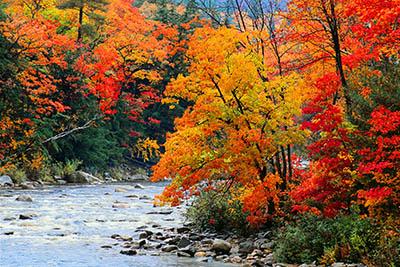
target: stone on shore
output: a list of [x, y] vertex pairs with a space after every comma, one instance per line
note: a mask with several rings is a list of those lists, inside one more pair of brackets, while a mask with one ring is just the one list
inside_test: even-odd
[[1, 177], [0, 175], [0, 186], [11, 185], [13, 185], [13, 182], [10, 176], [6, 175], [2, 175]]
[[215, 239], [213, 242], [211, 249], [212, 250], [218, 253], [221, 253], [228, 254], [232, 246], [230, 243], [225, 241], [221, 239]]

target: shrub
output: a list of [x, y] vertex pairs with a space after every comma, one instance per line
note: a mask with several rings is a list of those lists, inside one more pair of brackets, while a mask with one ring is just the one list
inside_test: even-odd
[[201, 231], [207, 230], [219, 232], [233, 230], [242, 235], [249, 234], [250, 230], [246, 218], [249, 214], [242, 211], [242, 203], [238, 200], [234, 200], [229, 192], [223, 193], [213, 190], [203, 190], [196, 196], [185, 214], [187, 220], [193, 223], [194, 228]]
[[[276, 247], [276, 256], [279, 261], [296, 263], [303, 262], [310, 263], [316, 261], [323, 264], [331, 264], [334, 262], [345, 262], [349, 263], [360, 262], [381, 266], [396, 266], [399, 260], [397, 255], [400, 251], [398, 234], [390, 236], [384, 233], [388, 230], [371, 220], [366, 218], [360, 218], [357, 214], [345, 215], [339, 215], [334, 218], [326, 218], [309, 214], [303, 214], [299, 216], [294, 225], [288, 224], [278, 237], [278, 243]], [[386, 263], [383, 265], [384, 259], [380, 259], [385, 254]], [[392, 258], [392, 264], [387, 260]]]
[[59, 162], [52, 164], [50, 168], [51, 170], [51, 174], [54, 176], [59, 176], [63, 178], [65, 178], [71, 176], [73, 172], [75, 172], [78, 168], [81, 163], [82, 165], [82, 161], [74, 159], [75, 160], [67, 160], [65, 164], [61, 162]]
[[27, 176], [25, 170], [22, 168], [17, 167], [9, 169], [8, 170], [1, 173], [0, 174], [1, 175], [9, 175], [11, 179], [12, 179], [14, 183], [19, 184], [24, 182], [27, 180]]

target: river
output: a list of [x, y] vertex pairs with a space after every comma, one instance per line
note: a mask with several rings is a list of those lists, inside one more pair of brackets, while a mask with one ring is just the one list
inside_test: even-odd
[[[216, 262], [199, 262], [194, 258], [182, 258], [169, 254], [158, 256], [153, 256], [143, 251], [134, 256], [120, 254], [121, 248], [110, 235], [117, 234], [131, 236], [137, 240], [140, 233], [134, 230], [141, 227], [156, 232], [168, 228], [180, 226], [183, 222], [182, 207], [173, 208], [167, 207], [153, 207], [153, 199], [155, 195], [160, 194], [166, 183], [156, 183], [144, 182], [144, 189], [135, 188], [135, 184], [107, 184], [56, 186], [46, 186], [31, 190], [0, 189], [0, 266], [14, 267], [31, 266], [37, 267], [60, 266], [72, 267], [77, 266], [93, 267], [98, 266], [196, 266], [230, 266]], [[33, 198], [32, 202], [15, 201], [17, 197], [24, 194], [28, 194]], [[155, 211], [167, 211], [166, 214], [147, 214]], [[29, 219], [23, 219], [19, 215], [25, 215]]]

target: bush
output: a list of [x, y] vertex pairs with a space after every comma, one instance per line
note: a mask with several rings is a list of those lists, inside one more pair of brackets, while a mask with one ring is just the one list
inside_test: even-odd
[[[386, 233], [387, 229], [366, 218], [360, 218], [357, 214], [345, 215], [339, 215], [332, 219], [310, 214], [300, 214], [294, 225], [288, 224], [279, 235], [275, 253], [277, 260], [285, 262], [298, 263], [311, 263], [315, 261], [322, 264], [331, 264], [335, 262], [341, 262], [352, 263], [361, 262], [368, 264], [383, 266], [398, 266], [400, 249], [398, 233], [389, 237]], [[381, 259], [383, 254], [386, 254], [385, 259]]]
[[63, 178], [66, 178], [71, 176], [78, 168], [81, 163], [82, 165], [82, 161], [77, 160], [73, 160], [71, 161], [67, 160], [65, 164], [61, 162], [59, 162], [52, 164], [50, 168], [51, 170], [51, 174], [54, 176], [59, 176]]
[[202, 231], [207, 230], [219, 232], [233, 230], [242, 235], [246, 235], [250, 233], [250, 230], [246, 218], [249, 214], [242, 212], [242, 203], [238, 200], [233, 200], [229, 192], [224, 194], [220, 192], [212, 190], [208, 191], [203, 191], [197, 196], [196, 196], [185, 214], [187, 220], [193, 223], [195, 229]]
[[19, 184], [20, 184], [26, 181], [27, 180], [27, 176], [25, 170], [22, 168], [17, 167], [1, 172], [0, 175], [6, 175], [10, 176], [10, 177], [14, 183]]

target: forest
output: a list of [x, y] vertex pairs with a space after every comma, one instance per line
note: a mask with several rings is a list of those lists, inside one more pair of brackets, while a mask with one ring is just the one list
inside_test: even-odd
[[374, 266], [400, 266], [400, 242], [400, 0], [220, 0], [190, 0], [178, 2], [159, 0], [1, 0], [0, 12], [0, 174], [8, 174], [17, 182], [29, 180], [53, 181], [52, 167], [77, 164], [89, 172], [102, 172], [118, 167], [121, 162], [139, 162], [144, 166], [151, 166], [151, 181], [171, 180], [155, 201], [155, 205], [178, 205], [194, 198], [189, 214], [199, 229], [220, 231], [226, 229], [244, 233], [276, 227], [281, 229], [276, 252], [283, 262], [359, 262]]

